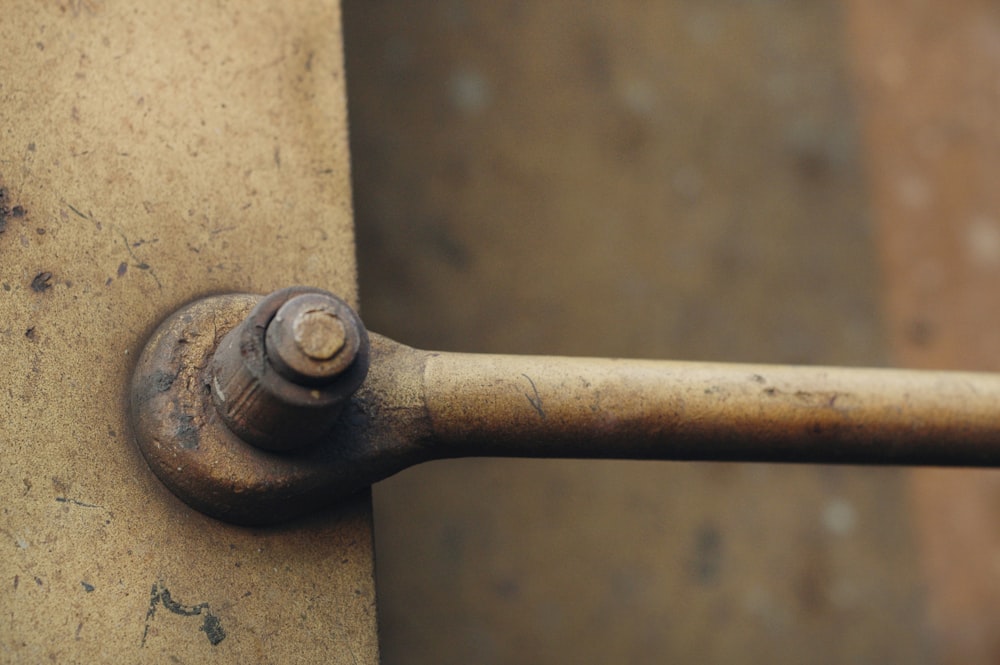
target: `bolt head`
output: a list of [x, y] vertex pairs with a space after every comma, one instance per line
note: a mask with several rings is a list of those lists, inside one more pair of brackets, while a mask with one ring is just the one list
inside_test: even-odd
[[361, 341], [361, 324], [356, 315], [345, 303], [331, 296], [320, 293], [309, 293], [291, 298], [280, 307], [268, 325], [265, 335], [265, 353], [270, 364], [284, 377], [301, 385], [320, 386], [329, 382], [351, 365], [358, 351]]
[[318, 361], [324, 361], [329, 360], [345, 347], [346, 341], [346, 331], [343, 324], [334, 312], [322, 309], [316, 309], [300, 312], [292, 323], [293, 338], [299, 350], [310, 359]]

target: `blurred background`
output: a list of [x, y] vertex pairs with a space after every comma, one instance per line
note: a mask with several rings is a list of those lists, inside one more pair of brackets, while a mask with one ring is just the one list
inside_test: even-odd
[[[447, 350], [791, 363], [1000, 369], [996, 293], [1000, 273], [1000, 6], [986, 1], [685, 0], [573, 2], [344, 0], [343, 5], [363, 316], [370, 328], [413, 346]], [[377, 568], [384, 663], [994, 663], [1000, 661], [1000, 484], [995, 473], [735, 464], [466, 460], [417, 467], [375, 487]]]

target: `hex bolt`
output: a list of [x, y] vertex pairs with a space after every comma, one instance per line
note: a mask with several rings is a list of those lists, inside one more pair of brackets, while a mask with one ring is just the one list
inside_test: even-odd
[[368, 367], [368, 336], [357, 314], [345, 303], [331, 294], [314, 289], [296, 287], [274, 293], [261, 300], [247, 319], [224, 337], [213, 356], [210, 386], [216, 408], [229, 428], [247, 442], [268, 450], [289, 450], [314, 443], [330, 430], [344, 404], [365, 379]]

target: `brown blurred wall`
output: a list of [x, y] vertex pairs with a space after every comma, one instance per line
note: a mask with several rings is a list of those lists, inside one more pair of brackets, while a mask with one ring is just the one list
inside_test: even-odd
[[[1000, 371], [1000, 302], [995, 295], [1000, 284], [1000, 18], [1000, 5], [979, 0], [933, 3], [909, 0], [875, 3], [853, 0], [846, 2], [866, 149], [885, 283], [886, 328], [895, 363], [917, 367]], [[1000, 663], [1000, 475], [996, 471], [913, 471], [909, 489], [928, 592], [926, 613], [941, 663]]]
[[[903, 205], [921, 194], [906, 170], [920, 141], [911, 131], [925, 108], [948, 129], [957, 89], [988, 115], [994, 98], [974, 92], [995, 78], [990, 26], [1000, 25], [985, 3], [694, 2], [348, 2], [344, 6], [363, 315], [371, 328], [416, 346], [454, 350], [873, 365], [889, 362], [980, 367], [983, 355], [930, 354], [937, 348], [989, 350], [990, 342], [949, 337], [948, 318], [960, 309], [974, 328], [982, 309], [968, 292], [972, 262], [994, 243], [992, 227], [972, 224], [971, 254], [948, 254], [947, 207], [925, 211], [917, 234]], [[429, 464], [377, 486], [375, 495], [382, 646], [386, 663], [959, 662], [945, 617], [959, 616], [941, 590], [954, 586], [941, 572], [964, 567], [940, 553], [943, 532], [920, 501], [933, 494], [901, 470], [824, 467], [472, 460]], [[990, 213], [993, 149], [979, 140], [980, 127], [960, 124], [966, 152], [946, 151], [917, 182], [951, 182], [951, 206], [971, 190]], [[914, 291], [930, 277], [908, 263], [917, 251], [942, 254], [935, 274], [961, 274], [938, 292]], [[929, 66], [939, 82], [909, 95]], [[916, 249], [912, 239], [937, 223], [942, 230]], [[985, 591], [964, 616], [990, 605]], [[955, 70], [984, 59], [965, 80]]]

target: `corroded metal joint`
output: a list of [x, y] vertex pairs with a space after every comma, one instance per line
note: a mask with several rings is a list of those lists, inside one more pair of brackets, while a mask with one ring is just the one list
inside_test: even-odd
[[357, 472], [357, 466], [370, 456], [369, 446], [359, 446], [352, 435], [359, 417], [367, 423], [355, 392], [365, 381], [371, 355], [369, 337], [352, 310], [338, 298], [317, 289], [296, 286], [264, 297], [242, 294], [213, 296], [192, 302], [163, 321], [152, 334], [136, 364], [129, 393], [130, 418], [136, 443], [152, 471], [174, 494], [198, 510], [226, 521], [247, 524], [274, 523], [302, 514], [370, 485], [371, 475]]
[[324, 291], [302, 287], [294, 287], [273, 293], [262, 299], [245, 320], [222, 339], [214, 355], [211, 366], [211, 391], [214, 404], [228, 427], [244, 441], [267, 450], [284, 451], [309, 445], [329, 433], [345, 402], [362, 384], [367, 374], [369, 361], [369, 342], [367, 333], [357, 314], [342, 300]]
[[201, 511], [232, 522], [267, 523], [292, 518], [338, 500], [412, 465], [433, 459], [466, 456], [506, 456], [832, 463], [1000, 466], [1000, 374], [936, 373], [821, 367], [796, 367], [442, 353], [414, 349], [366, 331], [349, 307], [326, 292], [297, 286], [263, 298], [247, 295], [216, 296], [191, 303], [163, 322], [153, 334], [136, 365], [129, 398], [136, 443], [157, 476], [179, 497]]

